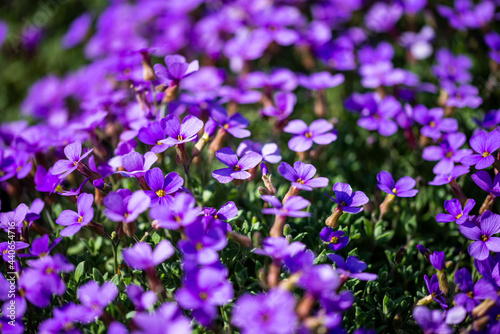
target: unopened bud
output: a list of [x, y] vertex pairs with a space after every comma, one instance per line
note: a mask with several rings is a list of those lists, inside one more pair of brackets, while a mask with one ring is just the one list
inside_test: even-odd
[[419, 306], [424, 306], [430, 304], [433, 300], [432, 295], [429, 295], [419, 300], [416, 305]]
[[430, 263], [430, 261], [429, 256], [433, 253], [422, 245], [420, 244], [418, 244], [417, 247], [418, 251], [423, 255], [426, 260]]
[[269, 191], [265, 188], [261, 186], [259, 186], [258, 189], [258, 191], [261, 196], [264, 195], [270, 195]]
[[266, 176], [270, 174], [266, 164], [265, 163], [261, 163], [260, 165], [262, 176]]
[[203, 150], [207, 144], [209, 139], [209, 135], [205, 132], [200, 138], [195, 145], [192, 150], [192, 156], [195, 157], [199, 155]]
[[218, 125], [212, 118], [209, 118], [204, 127], [204, 132], [210, 137], [212, 137], [215, 133], [217, 131]]
[[92, 221], [86, 226], [86, 227], [93, 232], [98, 235], [103, 235], [104, 233], [104, 229], [103, 225], [96, 223]]
[[290, 235], [291, 233], [291, 226], [289, 224], [285, 224], [284, 227], [283, 235], [284, 234], [286, 236]]
[[395, 258], [395, 262], [396, 264], [400, 264], [402, 261], [404, 257], [406, 249], [405, 247], [401, 247], [397, 252]]
[[403, 320], [400, 314], [396, 314], [393, 319], [393, 327], [396, 331], [402, 328], [403, 322]]
[[449, 285], [447, 277], [445, 270], [437, 270], [437, 275], [439, 283], [439, 289], [446, 295], [448, 294], [449, 290]]
[[175, 100], [177, 98], [179, 90], [179, 85], [175, 83], [172, 83], [165, 91], [163, 101], [165, 103], [171, 102]]
[[141, 54], [142, 57], [143, 75], [145, 81], [153, 81], [156, 77], [152, 66], [150, 57], [148, 52], [146, 51], [142, 51]]
[[[272, 181], [272, 175], [270, 174], [263, 174], [262, 177], [265, 187], [269, 194], [272, 195], [276, 194], [277, 191]], [[285, 202], [286, 197], [285, 195], [285, 199], [283, 201]], [[261, 169], [262, 167], [263, 163], [262, 165], [261, 163]], [[267, 167], [266, 168], [267, 170]]]

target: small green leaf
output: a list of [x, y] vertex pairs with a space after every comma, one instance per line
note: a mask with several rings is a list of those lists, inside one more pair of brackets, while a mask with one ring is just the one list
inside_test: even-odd
[[81, 277], [83, 276], [85, 265], [85, 261], [81, 261], [77, 266], [75, 270], [75, 273], [74, 278], [77, 283], [79, 282]]

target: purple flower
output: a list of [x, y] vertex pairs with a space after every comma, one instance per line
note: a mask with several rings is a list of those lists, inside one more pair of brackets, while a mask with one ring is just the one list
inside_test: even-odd
[[291, 70], [284, 68], [274, 70], [270, 75], [260, 72], [253, 72], [246, 75], [244, 79], [243, 86], [250, 88], [262, 88], [266, 91], [284, 91], [291, 92], [296, 88], [297, 84], [297, 78], [295, 74]]
[[423, 160], [433, 161], [440, 160], [434, 167], [432, 171], [436, 174], [446, 174], [452, 171], [455, 162], [459, 162], [462, 158], [472, 153], [472, 150], [468, 149], [458, 149], [466, 142], [466, 136], [462, 133], [455, 133], [447, 135], [445, 140], [438, 146], [432, 146], [426, 147], [423, 151]]
[[295, 310], [296, 300], [291, 292], [278, 288], [274, 288], [265, 294], [261, 293], [256, 295], [248, 294], [243, 295], [236, 301], [232, 318], [232, 323], [241, 329], [241, 334], [266, 333], [270, 333], [283, 334], [295, 332], [298, 319]]
[[450, 222], [454, 221], [459, 225], [465, 223], [469, 216], [470, 211], [472, 210], [476, 202], [472, 199], [468, 199], [463, 209], [458, 199], [453, 199], [451, 200], [446, 200], [444, 205], [446, 210], [449, 214], [445, 214], [441, 213], [436, 216], [436, 220], [441, 223]]
[[142, 127], [137, 134], [137, 138], [142, 142], [149, 145], [152, 145], [151, 151], [155, 153], [160, 153], [166, 150], [170, 146], [162, 142], [166, 136], [166, 130], [162, 127], [161, 123], [156, 121], [157, 122], [152, 122], [145, 127]]
[[84, 305], [92, 316], [92, 318], [101, 316], [105, 307], [111, 303], [117, 296], [119, 292], [117, 288], [114, 284], [110, 282], [104, 282], [100, 288], [98, 283], [92, 280], [86, 284], [79, 287], [77, 292], [78, 298], [83, 306]]
[[144, 176], [144, 175], [158, 159], [158, 157], [155, 153], [151, 152], [147, 152], [144, 156], [139, 153], [135, 151], [133, 151], [121, 157], [121, 163], [126, 172], [122, 171], [118, 171], [119, 174], [126, 177], [136, 177], [138, 178]]
[[[133, 319], [134, 323], [138, 327], [137, 334], [188, 334], [192, 333], [190, 321], [179, 309], [176, 303], [166, 302], [153, 312], [144, 312], [136, 314]], [[126, 334], [124, 333], [115, 333], [118, 334]]]
[[258, 165], [262, 161], [262, 157], [260, 154], [253, 152], [249, 152], [239, 159], [235, 152], [229, 147], [225, 147], [216, 152], [217, 159], [229, 167], [213, 171], [212, 176], [221, 183], [230, 183], [233, 179], [242, 180], [250, 178], [251, 174], [247, 170], [251, 169]]
[[350, 213], [360, 213], [363, 209], [361, 206], [368, 203], [369, 199], [364, 193], [360, 191], [355, 191], [354, 194], [350, 185], [346, 183], [339, 183], [334, 184], [333, 188], [336, 198], [334, 198], [326, 194], [330, 199], [337, 203], [341, 210]]
[[223, 270], [212, 267], [204, 267], [193, 272], [188, 272], [184, 280], [184, 286], [177, 291], [176, 296], [177, 302], [185, 309], [193, 309], [193, 315], [202, 325], [209, 325], [216, 314], [217, 307], [228, 303], [233, 297], [233, 289], [232, 285], [227, 278], [227, 273]]
[[173, 115], [169, 115], [160, 121], [168, 136], [167, 138], [159, 141], [161, 143], [166, 145], [169, 147], [182, 144], [196, 140], [197, 134], [203, 127], [203, 122], [195, 116], [189, 115], [184, 118], [181, 124], [177, 116]]
[[299, 189], [304, 190], [310, 191], [314, 188], [319, 188], [328, 186], [328, 179], [325, 177], [320, 177], [314, 178], [316, 172], [316, 168], [311, 164], [306, 164], [300, 161], [294, 163], [293, 169], [287, 162], [283, 162], [279, 165], [278, 170], [281, 175], [287, 180], [292, 182], [292, 186]]
[[236, 153], [240, 157], [249, 152], [254, 152], [259, 154], [262, 156], [262, 160], [272, 164], [280, 162], [282, 158], [279, 147], [275, 143], [271, 143], [263, 144], [249, 140], [243, 140], [238, 147]]
[[180, 80], [193, 74], [199, 69], [199, 63], [197, 59], [188, 64], [184, 57], [180, 55], [167, 55], [164, 60], [166, 67], [160, 64], [154, 64], [154, 70], [156, 74], [161, 81], [168, 84], [172, 80], [174, 84], [178, 84]]
[[134, 305], [137, 311], [148, 310], [152, 308], [157, 299], [157, 297], [154, 291], [146, 291], [145, 293], [143, 289], [140, 285], [131, 284], [127, 286], [126, 291], [127, 295]]
[[401, 104], [392, 96], [388, 96], [377, 102], [368, 104], [368, 107], [362, 109], [361, 117], [356, 124], [361, 127], [371, 131], [377, 130], [382, 136], [390, 136], [397, 132], [397, 124], [391, 119], [394, 117], [402, 110]]
[[426, 59], [431, 55], [433, 50], [431, 42], [435, 38], [435, 33], [432, 27], [425, 25], [418, 33], [412, 32], [405, 32], [401, 35], [400, 39], [400, 43], [404, 48], [408, 49], [413, 57], [418, 60]]
[[496, 196], [500, 196], [500, 173], [495, 175], [493, 182], [488, 172], [484, 171], [477, 171], [476, 173], [471, 176], [471, 177], [476, 184], [477, 185], [483, 190]]
[[58, 175], [60, 174], [59, 178], [64, 178], [70, 174], [78, 168], [78, 164], [94, 150], [91, 149], [82, 155], [82, 146], [80, 140], [68, 145], [64, 149], [64, 153], [67, 159], [60, 160], [56, 162], [52, 169], [52, 175]]
[[116, 192], [109, 193], [104, 199], [104, 207], [105, 205], [104, 213], [110, 220], [115, 222], [130, 223], [134, 222], [138, 218], [140, 214], [144, 212], [149, 208], [151, 201], [149, 196], [143, 191], [137, 191], [132, 194], [130, 190], [126, 189], [121, 189]]
[[304, 87], [308, 89], [313, 91], [326, 89], [331, 88], [338, 86], [343, 83], [345, 78], [343, 74], [338, 74], [332, 75], [330, 72], [324, 71], [311, 74], [309, 77], [305, 76], [299, 76], [299, 84]]
[[59, 243], [62, 241], [62, 238], [56, 238], [50, 245], [49, 235], [45, 235], [32, 241], [31, 246], [29, 250], [31, 255], [38, 257], [42, 257], [48, 255], [53, 248]]
[[335, 251], [337, 251], [343, 248], [347, 245], [349, 241], [349, 237], [345, 236], [345, 232], [340, 230], [336, 231], [327, 226], [321, 230], [320, 234], [320, 238], [323, 242], [327, 243], [329, 248]]
[[233, 136], [237, 138], [245, 138], [250, 136], [251, 132], [247, 128], [250, 122], [240, 114], [236, 113], [229, 117], [226, 110], [222, 108], [216, 108], [211, 110], [211, 115], [214, 120], [221, 129], [227, 132]]
[[403, 8], [400, 3], [390, 3], [376, 2], [368, 11], [365, 16], [365, 22], [367, 27], [371, 30], [375, 32], [386, 32], [392, 29], [396, 24], [399, 20], [403, 13]]
[[443, 118], [444, 112], [443, 108], [434, 108], [428, 109], [422, 105], [417, 105], [413, 111], [414, 119], [423, 126], [421, 129], [421, 134], [432, 139], [437, 140], [441, 137], [441, 132], [456, 132], [458, 129], [458, 123], [456, 119], [452, 118]]
[[466, 311], [462, 306], [457, 306], [449, 310], [445, 313], [439, 310], [430, 310], [424, 306], [417, 306], [413, 311], [413, 316], [418, 325], [423, 329], [425, 334], [451, 334], [455, 331], [448, 326], [451, 324], [457, 324], [463, 321], [467, 315]]
[[337, 139], [337, 135], [333, 131], [333, 125], [326, 120], [320, 119], [312, 122], [309, 127], [303, 120], [291, 120], [284, 129], [284, 132], [290, 133], [295, 135], [288, 143], [288, 147], [295, 152], [303, 152], [308, 150], [313, 146], [313, 142], [319, 145], [325, 145], [329, 144]]
[[485, 260], [489, 255], [489, 251], [500, 252], [500, 238], [492, 236], [500, 232], [500, 216], [489, 211], [486, 211], [482, 216], [478, 226], [471, 223], [465, 223], [459, 226], [460, 232], [467, 238], [474, 241], [468, 248], [469, 254], [477, 260]]
[[195, 222], [199, 217], [200, 208], [195, 207], [196, 203], [195, 199], [191, 194], [185, 193], [178, 193], [174, 198], [168, 209], [162, 206], [156, 206], [150, 209], [150, 214], [151, 218], [158, 221], [157, 226], [161, 228], [172, 229], [179, 229]]
[[17, 255], [16, 252], [18, 250], [24, 249], [29, 247], [29, 244], [21, 241], [7, 241], [5, 242], [1, 242], [0, 245], [0, 254], [2, 254], [2, 256], [3, 260], [7, 263]]
[[368, 267], [364, 262], [359, 260], [356, 256], [348, 256], [347, 260], [345, 260], [340, 256], [336, 254], [328, 254], [328, 257], [335, 263], [338, 273], [347, 277], [354, 278], [367, 281], [371, 280], [375, 280], [378, 278], [378, 274], [366, 273], [362, 273]]
[[54, 309], [53, 313], [53, 317], [46, 320], [41, 323], [38, 329], [38, 333], [61, 333], [68, 332], [67, 328], [73, 328], [75, 323], [79, 322], [84, 323], [89, 323], [93, 321], [92, 313], [89, 313], [87, 308], [81, 305], [77, 305], [73, 303], [68, 303], [62, 307]]
[[[332, 291], [336, 291], [342, 284], [339, 274], [330, 264], [323, 264], [309, 267], [305, 267], [299, 280], [298, 285], [303, 288], [314, 296], [319, 297], [326, 295], [330, 295]], [[308, 254], [307, 252], [300, 254]]]
[[75, 19], [64, 36], [61, 42], [64, 49], [68, 49], [73, 47], [77, 45], [85, 38], [92, 23], [92, 16], [88, 13], [84, 13]]
[[125, 249], [122, 252], [123, 257], [129, 266], [137, 270], [148, 270], [153, 268], [159, 264], [163, 262], [174, 254], [175, 250], [174, 248], [168, 240], [161, 240], [157, 245], [153, 252], [151, 247], [148, 243], [142, 242], [135, 243], [133, 247]]
[[83, 227], [90, 223], [94, 216], [94, 211], [92, 207], [94, 200], [94, 198], [92, 194], [83, 193], [78, 196], [77, 203], [77, 212], [70, 210], [63, 210], [57, 219], [56, 223], [63, 226], [67, 226], [60, 233], [61, 236], [66, 237], [72, 236], [78, 232]]
[[469, 172], [469, 167], [467, 167], [460, 165], [455, 165], [449, 173], [440, 174], [436, 175], [432, 182], [430, 180], [429, 184], [437, 186], [447, 184], [451, 182], [456, 180], [459, 176], [470, 173]]
[[311, 216], [311, 213], [307, 212], [301, 210], [308, 207], [311, 203], [307, 200], [306, 200], [299, 196], [290, 196], [284, 205], [274, 196], [267, 195], [262, 195], [261, 198], [272, 205], [275, 208], [265, 208], [261, 211], [265, 214], [274, 215], [285, 217], [287, 216], [296, 218], [307, 217]]
[[443, 88], [448, 95], [448, 99], [446, 101], [446, 106], [450, 107], [465, 108], [465, 107], [474, 108], [474, 109], [478, 107], [482, 104], [482, 98], [478, 96], [479, 92], [478, 88], [474, 86], [466, 84], [462, 85], [457, 88], [454, 84], [443, 84]]
[[298, 8], [290, 6], [281, 6], [277, 7], [271, 6], [266, 10], [262, 11], [257, 15], [255, 17], [256, 24], [260, 27], [259, 30], [265, 31], [270, 41], [275, 41], [278, 45], [287, 46], [293, 44], [299, 39], [299, 35], [296, 29], [289, 29], [287, 26], [300, 24], [303, 20], [302, 15]]
[[441, 49], [437, 52], [436, 56], [438, 64], [433, 66], [432, 69], [436, 77], [440, 80], [445, 82], [460, 83], [465, 83], [471, 81], [472, 77], [469, 71], [472, 66], [472, 62], [467, 56], [463, 55], [459, 55], [455, 57], [450, 50], [445, 49]]
[[429, 259], [431, 263], [431, 264], [437, 271], [441, 271], [445, 269], [445, 257], [444, 252], [440, 252], [436, 251], [435, 252], [429, 255]]
[[500, 36], [499, 34], [494, 32], [489, 32], [491, 33], [486, 34], [484, 38], [486, 43], [490, 48], [491, 50], [489, 53], [490, 58], [496, 62], [496, 63], [500, 64]]
[[475, 165], [476, 169], [482, 169], [486, 168], [490, 166], [495, 162], [495, 158], [493, 155], [494, 152], [500, 148], [500, 131], [494, 130], [489, 133], [483, 132], [483, 131], [476, 134], [470, 139], [470, 145], [473, 150], [478, 153], [462, 158], [460, 162], [464, 165], [467, 166]]
[[60, 185], [62, 180], [57, 176], [52, 174], [52, 167], [48, 171], [42, 166], [38, 164], [35, 176], [34, 181], [36, 185], [36, 190], [42, 192], [49, 192], [50, 195], [58, 188], [63, 189]]
[[0, 226], [7, 234], [14, 227], [17, 233], [21, 233], [23, 226], [23, 222], [28, 214], [29, 209], [27, 205], [22, 202], [15, 210], [10, 212], [0, 213]]
[[275, 117], [277, 121], [282, 121], [288, 118], [291, 114], [296, 103], [296, 98], [295, 94], [287, 92], [279, 92], [274, 95], [274, 105], [267, 106], [260, 112], [264, 115], [270, 117]]
[[456, 295], [454, 301], [455, 305], [463, 306], [469, 314], [481, 301], [489, 298], [493, 300], [493, 299], [497, 298], [496, 292], [492, 285], [485, 279], [481, 279], [475, 284], [469, 271], [465, 268], [460, 268], [455, 274], [455, 282], [457, 287], [461, 292]]
[[399, 197], [414, 197], [418, 192], [418, 190], [412, 188], [415, 186], [416, 182], [413, 178], [407, 176], [402, 178], [395, 183], [393, 178], [391, 174], [386, 171], [381, 171], [377, 176], [377, 184], [378, 188], [387, 193]]
[[154, 168], [146, 172], [145, 179], [147, 183], [151, 190], [144, 191], [151, 199], [151, 205], [163, 205], [172, 203], [173, 199], [172, 195], [183, 186], [184, 180], [177, 173], [173, 172], [167, 174], [163, 179], [163, 174], [160, 168]]
[[254, 249], [253, 252], [260, 255], [269, 256], [277, 263], [279, 263], [287, 257], [291, 257], [305, 250], [306, 249], [305, 245], [300, 242], [294, 242], [290, 243], [285, 237], [269, 237], [264, 240], [263, 249]]
[[184, 260], [189, 261], [193, 260], [196, 263], [200, 265], [210, 265], [215, 263], [220, 259], [217, 252], [225, 248], [227, 244], [227, 238], [225, 232], [221, 227], [212, 225], [209, 229], [205, 229], [200, 219], [184, 228], [184, 232], [187, 237], [187, 240], [181, 240], [178, 244], [184, 255]]
[[439, 283], [437, 275], [434, 274], [429, 281], [428, 275], [424, 275], [424, 279], [429, 293], [432, 297], [433, 300], [435, 301], [444, 309], [448, 308], [446, 301], [445, 295], [443, 293], [439, 288]]

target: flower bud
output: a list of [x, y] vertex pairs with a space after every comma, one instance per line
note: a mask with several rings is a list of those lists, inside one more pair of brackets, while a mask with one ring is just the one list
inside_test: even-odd
[[262, 176], [266, 176], [270, 174], [266, 164], [264, 162], [260, 164]]
[[209, 136], [207, 137], [212, 137], [215, 133], [218, 127], [217, 123], [211, 118], [209, 118], [204, 127], [204, 133], [205, 133]]
[[395, 259], [395, 263], [400, 265], [404, 257], [406, 249], [405, 247], [400, 247], [396, 254]]
[[265, 188], [260, 186], [258, 187], [258, 191], [261, 196], [264, 195], [270, 195], [269, 191]]
[[283, 233], [286, 237], [287, 236], [291, 234], [291, 228], [289, 224], [285, 224]]
[[438, 270], [437, 273], [437, 275], [439, 283], [439, 289], [446, 295], [448, 294], [449, 290], [449, 285], [447, 277], [445, 270]]
[[393, 319], [393, 327], [395, 331], [397, 331], [402, 328], [403, 322], [403, 320], [400, 314], [396, 314]]
[[432, 295], [429, 295], [419, 300], [416, 305], [418, 306], [422, 306], [430, 304], [433, 300]]

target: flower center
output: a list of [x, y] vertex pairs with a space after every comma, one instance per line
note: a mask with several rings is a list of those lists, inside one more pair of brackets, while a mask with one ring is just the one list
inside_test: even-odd
[[436, 127], [436, 123], [433, 121], [432, 120], [429, 124], [429, 126], [434, 127]]
[[300, 177], [296, 182], [300, 184], [304, 184], [304, 179], [303, 181]]
[[490, 156], [490, 153], [488, 152], [483, 152], [482, 157], [486, 157]]
[[162, 145], [163, 144], [159, 141], [158, 140], [156, 144], [158, 145]]
[[227, 123], [225, 124], [224, 124], [223, 128], [227, 130], [229, 128], [229, 124]]
[[347, 204], [343, 201], [339, 203], [341, 204], [339, 205], [343, 206], [347, 206]]
[[80, 216], [78, 219], [78, 223], [82, 223], [83, 221], [83, 216]]
[[472, 299], [473, 297], [474, 299], [474, 295], [473, 291], [471, 291], [467, 293], [467, 296]]
[[233, 171], [241, 171], [241, 167], [238, 165], [236, 165], [233, 167]]
[[201, 250], [203, 248], [203, 244], [201, 242], [197, 242], [199, 243], [196, 243], [195, 247], [197, 250]]
[[463, 215], [462, 213], [461, 213], [457, 215], [456, 218], [457, 219], [461, 218]]
[[488, 236], [484, 234], [481, 236], [481, 241], [485, 242], [489, 240], [489, 236]]
[[177, 140], [179, 141], [183, 141], [184, 139], [185, 138], [181, 135], [178, 135]]
[[446, 156], [447, 158], [451, 158], [453, 156], [453, 152], [451, 151], [447, 153]]
[[397, 194], [398, 192], [397, 188], [393, 188], [392, 191], [394, 194]]
[[166, 196], [166, 194], [165, 190], [161, 189], [157, 191], [156, 190], [156, 194], [158, 197], [162, 197]]
[[339, 239], [339, 238], [335, 236], [331, 238], [330, 243], [334, 243], [334, 244], [338, 243]]
[[308, 138], [312, 138], [312, 133], [309, 131], [305, 133], [305, 137]]
[[55, 273], [55, 269], [51, 267], [50, 267], [46, 269], [45, 272], [46, 274], [50, 274]]
[[124, 218], [127, 218], [129, 215], [129, 213], [124, 213]]
[[199, 296], [201, 298], [199, 299], [206, 300], [208, 297], [207, 293], [203, 292], [200, 292]]
[[75, 166], [79, 165], [78, 164], [78, 161], [74, 161], [73, 164]]
[[179, 216], [177, 214], [174, 218], [176, 222], [181, 222], [182, 220], [183, 219]]

